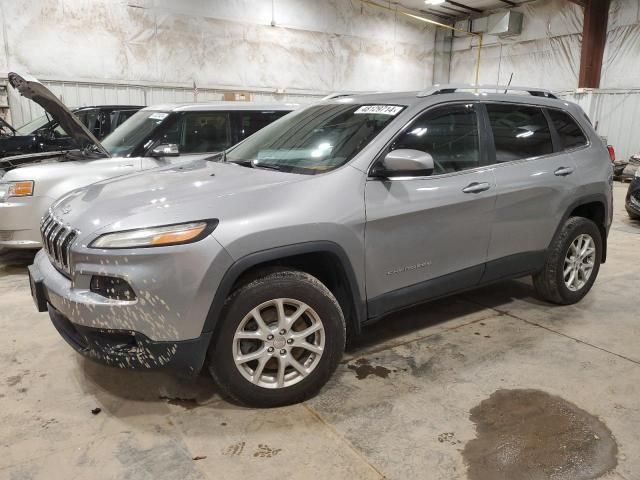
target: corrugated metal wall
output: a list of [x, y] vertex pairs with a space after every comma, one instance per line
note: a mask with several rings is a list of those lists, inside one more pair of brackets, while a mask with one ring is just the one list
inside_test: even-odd
[[[41, 81], [69, 107], [116, 104], [145, 105], [152, 105], [166, 103], [181, 103], [194, 101], [194, 88], [185, 87], [150, 85], [105, 84], [61, 81]], [[11, 121], [14, 126], [20, 126], [45, 113], [36, 103], [22, 97], [12, 88], [8, 86], [9, 102], [11, 113]], [[324, 95], [302, 94], [279, 94], [258, 91], [251, 93], [251, 97], [254, 102], [267, 102], [308, 104], [322, 97]], [[226, 90], [218, 89], [198, 88], [197, 102], [221, 101]]]
[[615, 147], [618, 159], [627, 159], [632, 155], [640, 152], [640, 133], [638, 129], [640, 114], [640, 90], [595, 90], [582, 93], [573, 93], [562, 95], [567, 99], [578, 103], [589, 116], [593, 123], [597, 126], [597, 130], [600, 135], [607, 138], [607, 142]]

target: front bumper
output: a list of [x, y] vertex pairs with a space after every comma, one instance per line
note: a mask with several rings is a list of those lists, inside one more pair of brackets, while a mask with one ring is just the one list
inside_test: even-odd
[[48, 197], [19, 197], [17, 198], [10, 198], [5, 202], [0, 202], [0, 247], [32, 249], [38, 249], [42, 247], [39, 229], [40, 221], [47, 210], [54, 200]]
[[[48, 311], [53, 323], [64, 338], [76, 351], [92, 359], [108, 365], [124, 368], [158, 368], [173, 367], [193, 373], [200, 370], [211, 335], [203, 327], [219, 281], [232, 262], [231, 258], [212, 236], [193, 244], [149, 249], [108, 251], [85, 249], [71, 252], [71, 260], [75, 268], [70, 276], [57, 271], [44, 250], [38, 253], [29, 269], [32, 291], [39, 311]], [[135, 292], [135, 300], [118, 300], [106, 298], [90, 290], [91, 278], [95, 275], [112, 276], [125, 279]]]
[[153, 341], [138, 332], [122, 330], [95, 329], [74, 324], [57, 310], [49, 304], [48, 309], [50, 318], [54, 326], [66, 342], [76, 351], [89, 359], [108, 366], [131, 369], [166, 369], [175, 371], [188, 376], [195, 376], [200, 372], [206, 356], [212, 333], [203, 334], [196, 339], [176, 342], [163, 342]]

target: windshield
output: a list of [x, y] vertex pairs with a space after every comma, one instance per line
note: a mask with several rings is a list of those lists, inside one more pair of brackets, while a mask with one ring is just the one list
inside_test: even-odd
[[20, 135], [29, 135], [34, 133], [41, 128], [48, 124], [52, 120], [45, 115], [39, 117], [16, 129]]
[[286, 116], [261, 130], [227, 152], [227, 161], [249, 164], [254, 167], [274, 168], [279, 170], [297, 173], [312, 174], [324, 173], [345, 164], [367, 145], [404, 107], [392, 105], [330, 104], [312, 106]]
[[166, 120], [170, 113], [165, 112], [145, 110], [141, 110], [136, 113], [118, 127], [101, 142], [104, 147], [112, 156], [121, 157], [129, 156], [140, 144], [144, 140], [151, 135], [154, 130]]

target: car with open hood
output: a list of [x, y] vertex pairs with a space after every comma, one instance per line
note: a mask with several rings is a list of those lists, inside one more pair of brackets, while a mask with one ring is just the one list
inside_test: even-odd
[[10, 170], [0, 180], [0, 247], [36, 249], [42, 246], [39, 230], [40, 221], [53, 201], [67, 192], [105, 179], [195, 159], [208, 157], [231, 146], [296, 108], [294, 104], [262, 104], [247, 102], [223, 102], [157, 105], [139, 110], [107, 137], [102, 142], [44, 86], [35, 80], [27, 80], [12, 72], [8, 80], [21, 94], [42, 106], [74, 140], [78, 148], [66, 152], [33, 154], [0, 159], [0, 170], [17, 162], [24, 164], [25, 158], [35, 163]]
[[[60, 124], [46, 113], [15, 129], [4, 120], [0, 118], [0, 158], [11, 156], [22, 156], [11, 163], [5, 162], [2, 168], [4, 172], [21, 165], [45, 160], [49, 155], [30, 158], [28, 154], [43, 152], [50, 152], [51, 158], [60, 152], [76, 148], [73, 138], [64, 131]], [[100, 141], [132, 115], [143, 107], [136, 105], [102, 105], [100, 106], [87, 106], [70, 110]]]

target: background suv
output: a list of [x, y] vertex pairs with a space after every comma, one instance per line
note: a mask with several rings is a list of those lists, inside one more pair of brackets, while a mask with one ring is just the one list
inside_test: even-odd
[[347, 335], [356, 335], [363, 326], [401, 308], [505, 279], [531, 275], [540, 297], [560, 305], [578, 302], [590, 289], [606, 256], [606, 239], [611, 220], [612, 169], [608, 151], [579, 107], [533, 89], [512, 95], [442, 86], [425, 92], [342, 96], [316, 104], [279, 120], [219, 156], [100, 183], [74, 191], [55, 204], [41, 226], [45, 246], [30, 268], [33, 295], [40, 311], [48, 311], [55, 326], [74, 349], [96, 360], [115, 367], [175, 368], [195, 373], [205, 364], [226, 395], [248, 405], [272, 406], [301, 401], [318, 391], [329, 378], [341, 358]]

